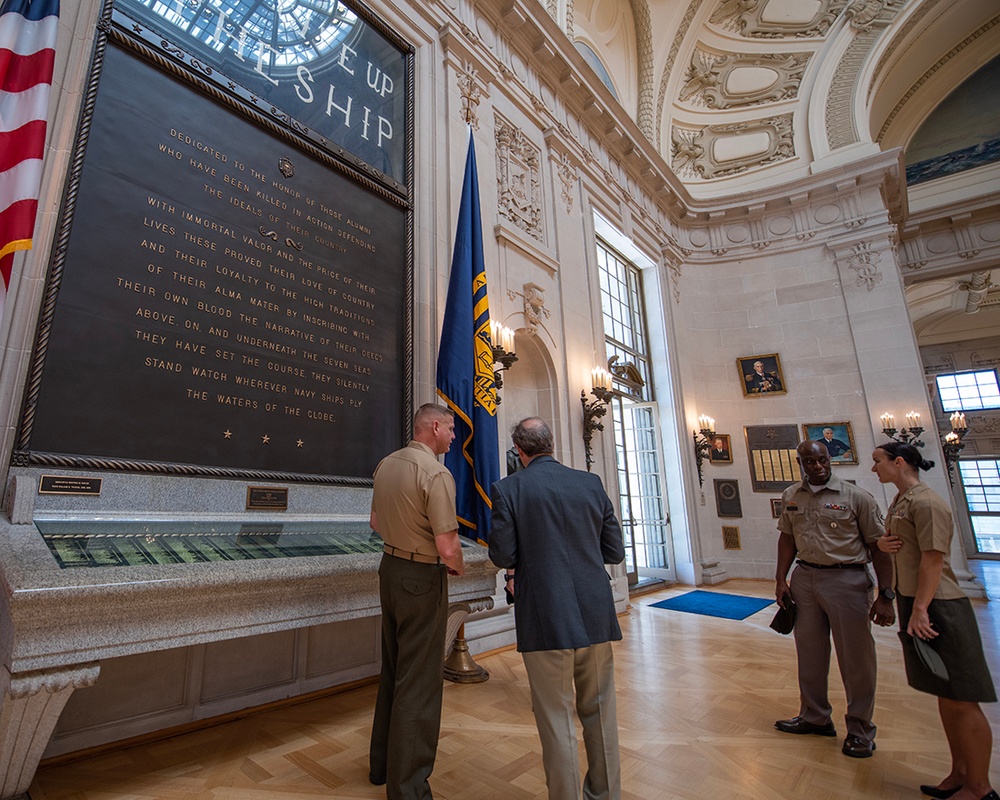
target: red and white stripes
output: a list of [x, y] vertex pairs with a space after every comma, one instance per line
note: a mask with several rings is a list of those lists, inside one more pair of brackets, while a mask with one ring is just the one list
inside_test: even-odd
[[15, 251], [31, 249], [41, 179], [49, 96], [52, 78], [58, 24], [59, 0], [3, 0], [0, 10], [0, 272], [3, 278], [0, 294], [0, 319], [2, 317]]

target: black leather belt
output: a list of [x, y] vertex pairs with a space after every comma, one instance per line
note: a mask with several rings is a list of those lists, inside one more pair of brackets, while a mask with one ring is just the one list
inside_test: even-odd
[[443, 563], [439, 557], [404, 551], [398, 548], [385, 544], [383, 548], [383, 552], [394, 557], [419, 563], [439, 565]]
[[867, 565], [863, 563], [846, 563], [824, 564], [817, 564], [798, 559], [797, 563], [804, 566], [816, 569], [864, 569]]

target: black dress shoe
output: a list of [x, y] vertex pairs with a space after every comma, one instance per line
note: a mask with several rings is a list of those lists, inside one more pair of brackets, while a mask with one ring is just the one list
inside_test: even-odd
[[836, 732], [834, 724], [831, 721], [823, 725], [818, 725], [811, 723], [800, 717], [796, 717], [786, 720], [779, 720], [774, 723], [774, 727], [780, 731], [795, 734], [812, 734], [832, 737], [836, 736]]
[[845, 755], [855, 758], [867, 758], [872, 756], [873, 752], [876, 748], [875, 742], [864, 739], [856, 735], [848, 734], [845, 739], [842, 750]]
[[946, 800], [959, 791], [962, 787], [961, 785], [957, 787], [949, 789], [942, 789], [934, 786], [924, 785], [920, 785], [920, 791], [924, 794], [939, 800]]
[[1000, 800], [1000, 796], [996, 791], [992, 791], [988, 793], [988, 794], [981, 798], [981, 800]]
[[369, 781], [372, 785], [379, 786], [385, 785], [387, 781], [387, 777], [378, 777], [370, 773], [369, 776]]

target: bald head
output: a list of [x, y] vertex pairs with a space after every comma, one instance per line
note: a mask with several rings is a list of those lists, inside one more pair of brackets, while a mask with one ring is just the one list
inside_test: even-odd
[[512, 432], [512, 440], [515, 445], [529, 459], [539, 455], [550, 455], [553, 451], [553, 436], [549, 425], [539, 417], [528, 417], [520, 421], [514, 428]]
[[813, 485], [825, 485], [831, 477], [831, 470], [829, 453], [825, 444], [817, 441], [808, 440], [799, 444], [797, 448], [797, 461], [805, 474], [808, 482]]

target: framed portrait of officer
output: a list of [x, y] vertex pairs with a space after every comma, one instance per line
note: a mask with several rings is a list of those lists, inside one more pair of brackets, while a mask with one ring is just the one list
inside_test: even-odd
[[785, 381], [781, 368], [778, 353], [755, 355], [736, 358], [744, 397], [754, 397], [768, 395], [778, 395], [786, 393]]
[[816, 441], [825, 445], [828, 451], [832, 465], [855, 465], [859, 463], [851, 423], [846, 422], [831, 422], [807, 423], [802, 426], [804, 439]]
[[730, 435], [716, 433], [711, 440], [711, 447], [709, 451], [709, 462], [715, 464], [731, 464], [733, 461], [731, 447], [731, 439]]

